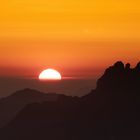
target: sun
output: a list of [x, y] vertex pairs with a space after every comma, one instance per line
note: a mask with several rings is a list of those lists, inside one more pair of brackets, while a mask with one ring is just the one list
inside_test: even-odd
[[54, 69], [48, 68], [50, 69], [43, 70], [39, 75], [39, 80], [61, 80], [62, 78], [61, 74], [56, 70]]

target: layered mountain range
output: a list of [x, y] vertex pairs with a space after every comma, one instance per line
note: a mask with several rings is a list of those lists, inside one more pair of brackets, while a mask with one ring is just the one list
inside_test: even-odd
[[27, 89], [17, 92], [9, 97], [5, 99], [1, 99], [0, 104], [0, 114], [4, 113], [3, 118], [7, 118], [4, 124], [0, 125], [3, 126], [0, 130], [0, 136], [3, 140], [7, 140], [11, 139], [16, 140], [58, 140], [116, 140], [122, 140], [126, 139], [130, 140], [135, 139], [135, 140], [140, 139], [140, 76], [140, 64], [139, 62], [135, 68], [131, 68], [130, 64], [124, 65], [120, 60], [112, 66], [106, 69], [103, 75], [97, 82], [97, 87], [85, 96], [81, 97], [73, 97], [62, 95], [53, 94], [53, 95], [44, 94], [35, 90]]

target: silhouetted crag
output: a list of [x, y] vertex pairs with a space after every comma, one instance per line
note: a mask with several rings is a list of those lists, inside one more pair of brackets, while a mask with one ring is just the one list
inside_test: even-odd
[[130, 68], [130, 64], [129, 63], [124, 66], [125, 65], [121, 62], [118, 62], [114, 64], [114, 66], [109, 67], [105, 72], [103, 76], [98, 80], [97, 86], [97, 90], [108, 91], [115, 91], [113, 90], [122, 91], [120, 92], [125, 91], [129, 91], [127, 92], [134, 91], [140, 91], [139, 85], [140, 79], [140, 63], [138, 63], [136, 67], [133, 69]]
[[11, 123], [7, 126], [2, 129], [0, 135], [3, 140], [7, 140], [11, 139], [18, 140], [47, 140], [94, 140], [122, 140], [126, 139], [131, 140], [135, 140], [140, 139], [140, 133], [139, 135], [140, 127], [140, 62], [134, 69], [130, 68], [130, 64], [125, 65], [121, 62], [117, 62], [112, 66], [107, 69], [102, 77], [98, 80], [97, 84], [97, 88], [87, 95], [81, 98], [75, 97], [71, 97], [61, 96], [54, 102], [50, 102], [52, 101], [41, 103], [31, 104], [25, 107]]

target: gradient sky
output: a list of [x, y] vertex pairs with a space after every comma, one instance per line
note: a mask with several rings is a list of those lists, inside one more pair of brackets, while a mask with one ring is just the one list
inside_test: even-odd
[[136, 0], [85, 0], [50, 0], [52, 1], [44, 0], [3, 0], [0, 5], [0, 76], [19, 76], [23, 77], [27, 76], [37, 76], [41, 70], [50, 67], [57, 69], [65, 76], [82, 76], [86, 77], [97, 76], [104, 70], [104, 68], [118, 60], [121, 60], [125, 62], [131, 62], [133, 66], [140, 60], [140, 1]]

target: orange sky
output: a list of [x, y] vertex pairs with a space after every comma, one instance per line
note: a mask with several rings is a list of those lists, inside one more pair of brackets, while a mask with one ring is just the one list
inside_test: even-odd
[[6, 0], [1, 2], [0, 9], [0, 76], [33, 76], [37, 75], [42, 69], [50, 67], [57, 69], [65, 76], [88, 76], [86, 77], [96, 76], [102, 72], [104, 68], [118, 60], [122, 60], [125, 62], [131, 62], [134, 66], [139, 59], [140, 53], [140, 9], [139, 11], [140, 1], [136, 0], [131, 1], [129, 0], [93, 0], [95, 1], [87, 0], [53, 0], [49, 1], [45, 0]]

